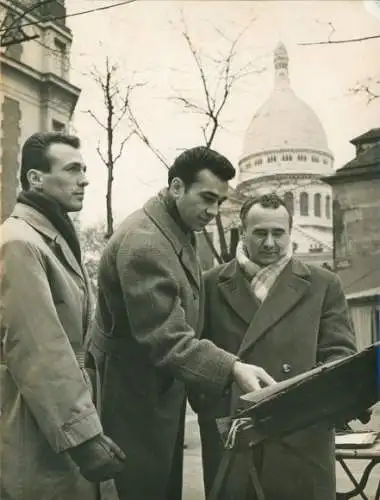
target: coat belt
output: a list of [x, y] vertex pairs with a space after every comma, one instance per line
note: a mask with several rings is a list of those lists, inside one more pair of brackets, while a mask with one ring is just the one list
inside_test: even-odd
[[95, 347], [104, 353], [109, 354], [114, 353], [119, 351], [125, 343], [125, 339], [120, 337], [112, 337], [104, 333], [95, 321], [94, 328], [92, 329], [91, 340]]

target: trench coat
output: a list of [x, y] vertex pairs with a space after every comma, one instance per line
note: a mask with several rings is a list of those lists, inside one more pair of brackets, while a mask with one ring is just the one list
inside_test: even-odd
[[[261, 366], [278, 382], [310, 370], [319, 363], [329, 362], [356, 352], [355, 340], [347, 306], [340, 282], [336, 275], [324, 269], [306, 265], [292, 258], [261, 305], [250, 291], [249, 284], [236, 260], [209, 271], [205, 277], [205, 323], [203, 335], [219, 346], [238, 355], [242, 361]], [[267, 500], [335, 500], [335, 466], [333, 426], [329, 423], [321, 423], [287, 436], [277, 444], [264, 444], [257, 449], [253, 457], [260, 474], [260, 479]], [[233, 414], [238, 404], [239, 391], [233, 384], [230, 393], [223, 398], [211, 398], [200, 392], [191, 395], [192, 406], [198, 413], [201, 434], [205, 490], [209, 490], [213, 482], [222, 452], [221, 443], [214, 418]], [[232, 489], [226, 497], [230, 500], [254, 499], [254, 494], [247, 494], [247, 459], [239, 455], [239, 464], [233, 474]], [[289, 451], [287, 444], [291, 445], [297, 453]]]
[[185, 384], [202, 386], [206, 392], [222, 393], [227, 385], [236, 356], [222, 350], [207, 340], [198, 340], [203, 324], [202, 312], [203, 288], [197, 254], [190, 240], [171, 215], [161, 195], [150, 199], [144, 207], [125, 219], [109, 241], [101, 259], [98, 278], [98, 298], [94, 324], [89, 341], [88, 367], [94, 361], [101, 383], [101, 419], [105, 431], [127, 454], [125, 468], [115, 480], [120, 499], [147, 500], [180, 500], [182, 483], [182, 459], [185, 400]]
[[1, 463], [0, 496], [2, 500], [91, 500], [96, 498], [95, 486], [84, 479], [66, 451], [70, 447], [76, 446], [103, 431], [93, 403], [86, 376], [79, 363], [83, 335], [90, 319], [90, 309], [87, 278], [64, 239], [44, 216], [29, 206], [17, 204], [14, 211], [1, 227], [1, 289], [2, 293], [1, 314], [1, 415], [0, 419]]

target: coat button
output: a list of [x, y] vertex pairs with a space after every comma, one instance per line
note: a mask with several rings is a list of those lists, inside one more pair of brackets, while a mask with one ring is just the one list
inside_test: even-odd
[[292, 368], [291, 364], [287, 363], [283, 363], [285, 364], [282, 364], [282, 369], [283, 373], [289, 374], [292, 370]]

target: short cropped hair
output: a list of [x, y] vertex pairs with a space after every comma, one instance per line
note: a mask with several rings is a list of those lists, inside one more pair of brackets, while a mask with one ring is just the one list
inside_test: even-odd
[[263, 195], [250, 197], [243, 204], [240, 211], [240, 219], [243, 227], [247, 226], [246, 225], [246, 221], [249, 210], [256, 204], [258, 204], [264, 208], [269, 208], [276, 209], [282, 206], [287, 210], [289, 217], [289, 226], [291, 230], [293, 223], [293, 214], [292, 210], [285, 201], [285, 200], [278, 195], [274, 192], [270, 192]]
[[34, 169], [43, 172], [49, 172], [51, 167], [49, 159], [46, 153], [49, 146], [56, 143], [60, 143], [69, 145], [77, 149], [80, 147], [80, 139], [75, 136], [62, 133], [50, 132], [39, 132], [30, 136], [25, 142], [22, 149], [21, 161], [20, 178], [21, 185], [23, 190], [28, 190], [30, 186], [27, 177], [29, 170]]
[[176, 158], [173, 164], [169, 169], [168, 176], [168, 182], [169, 186], [174, 178], [177, 177], [181, 179], [184, 183], [186, 188], [190, 187], [197, 179], [197, 174], [202, 170], [209, 170], [220, 179], [224, 181], [229, 181], [235, 176], [236, 171], [231, 162], [226, 157], [215, 151], [205, 146], [199, 146], [189, 149], [187, 149]]

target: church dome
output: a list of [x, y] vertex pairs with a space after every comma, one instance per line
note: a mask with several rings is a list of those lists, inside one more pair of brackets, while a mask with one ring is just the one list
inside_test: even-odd
[[285, 47], [281, 42], [274, 51], [275, 85], [272, 94], [256, 113], [247, 130], [244, 141], [242, 159], [260, 153], [286, 149], [309, 150], [330, 153], [328, 146], [326, 134], [320, 120], [312, 109], [294, 93], [290, 86], [288, 74], [288, 55]]

